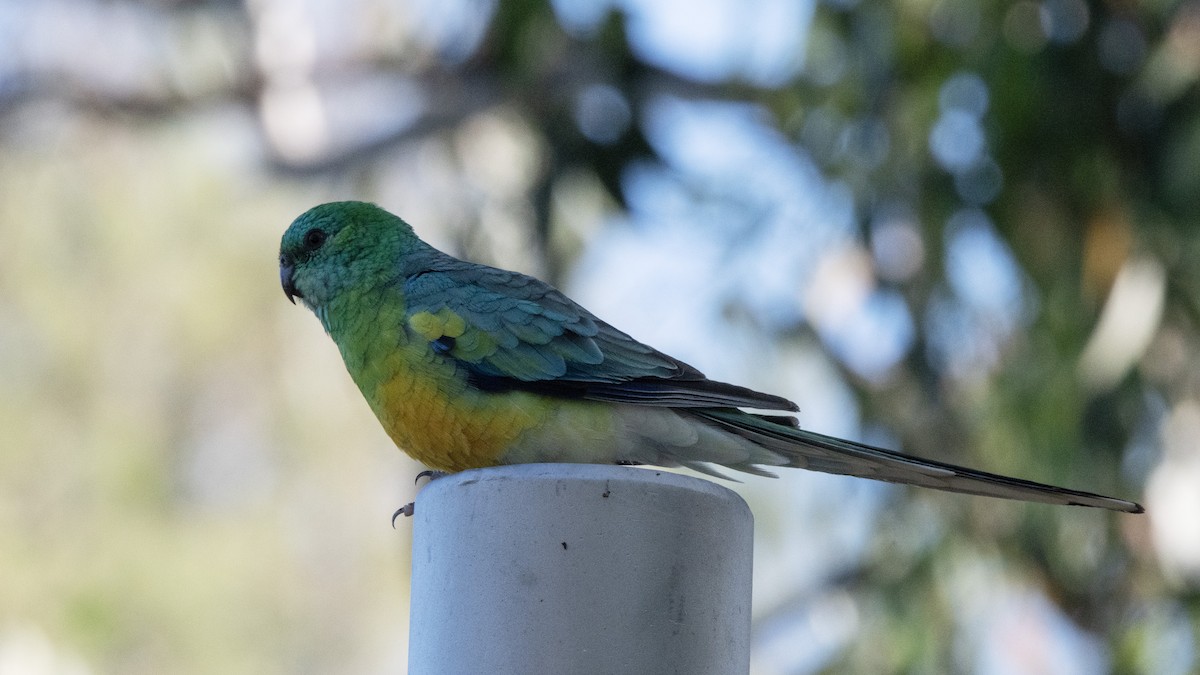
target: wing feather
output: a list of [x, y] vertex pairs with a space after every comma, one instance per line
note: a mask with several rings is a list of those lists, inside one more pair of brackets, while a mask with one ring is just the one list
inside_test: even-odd
[[477, 386], [490, 391], [527, 390], [549, 395], [652, 406], [693, 407], [748, 407], [772, 410], [797, 410], [787, 399], [708, 379], [697, 369], [639, 342], [601, 320], [547, 284], [526, 275], [463, 262], [446, 256], [433, 259], [427, 268], [406, 278], [404, 285], [410, 327], [419, 323], [422, 330], [415, 331], [431, 342], [444, 336], [434, 328], [439, 324], [425, 315], [440, 316], [447, 311], [465, 325], [443, 357], [455, 359]]

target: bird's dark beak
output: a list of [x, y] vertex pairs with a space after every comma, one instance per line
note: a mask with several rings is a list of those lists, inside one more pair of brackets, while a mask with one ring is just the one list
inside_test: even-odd
[[293, 278], [294, 266], [281, 260], [280, 269], [281, 284], [285, 295], [292, 304], [295, 304], [295, 297], [303, 297], [302, 293], [298, 291], [293, 282]]

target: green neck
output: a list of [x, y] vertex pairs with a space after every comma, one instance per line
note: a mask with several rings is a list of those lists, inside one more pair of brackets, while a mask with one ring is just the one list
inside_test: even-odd
[[367, 289], [346, 291], [331, 299], [327, 306], [314, 311], [331, 337], [338, 346], [347, 367], [356, 380], [366, 371], [377, 368], [382, 357], [394, 352], [396, 348], [408, 342], [405, 320], [406, 306], [403, 292], [397, 284], [381, 284]]

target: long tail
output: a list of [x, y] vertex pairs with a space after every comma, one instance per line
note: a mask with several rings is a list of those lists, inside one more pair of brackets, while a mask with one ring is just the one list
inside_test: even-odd
[[954, 492], [1052, 504], [1095, 507], [1130, 513], [1143, 513], [1143, 507], [1136, 503], [1092, 493], [1063, 488], [913, 457], [894, 451], [836, 438], [781, 424], [776, 418], [770, 418], [730, 409], [695, 409], [686, 412], [720, 428], [743, 438], [784, 458], [786, 466], [913, 485]]

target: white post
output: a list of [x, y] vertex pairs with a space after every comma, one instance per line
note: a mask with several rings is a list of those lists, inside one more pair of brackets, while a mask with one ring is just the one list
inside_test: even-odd
[[409, 672], [422, 675], [529, 674], [582, 675], [747, 674], [749, 667], [752, 541], [753, 518], [745, 502], [732, 491], [708, 481], [650, 469], [613, 466], [537, 464], [466, 471], [434, 480], [418, 494], [414, 515]]

